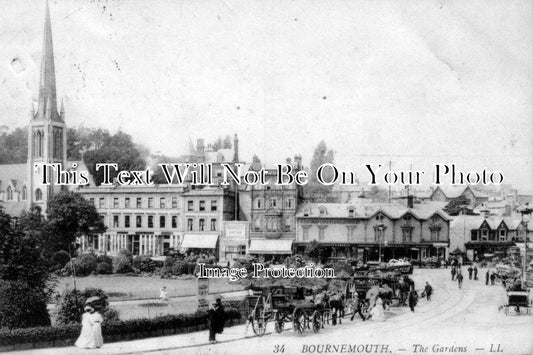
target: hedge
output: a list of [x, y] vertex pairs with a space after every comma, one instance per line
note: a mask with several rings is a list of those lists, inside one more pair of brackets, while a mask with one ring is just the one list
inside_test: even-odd
[[[137, 319], [106, 323], [101, 327], [105, 343], [146, 338], [150, 337], [197, 331], [207, 329], [207, 312], [197, 312], [193, 314], [165, 315], [151, 319]], [[0, 351], [10, 351], [25, 348], [64, 346], [72, 345], [80, 334], [81, 325], [64, 325], [53, 327], [41, 327], [5, 330], [0, 330]], [[243, 318], [237, 309], [229, 308], [226, 312], [226, 326], [243, 323]]]

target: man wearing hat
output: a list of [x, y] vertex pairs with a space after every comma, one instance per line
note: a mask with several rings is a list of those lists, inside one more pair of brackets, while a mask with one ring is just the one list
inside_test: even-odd
[[221, 302], [221, 297], [216, 297], [215, 301], [212, 308], [208, 310], [209, 330], [209, 341], [214, 344], [216, 341], [215, 337], [217, 333], [222, 333], [223, 331], [225, 320], [225, 313], [224, 308]]

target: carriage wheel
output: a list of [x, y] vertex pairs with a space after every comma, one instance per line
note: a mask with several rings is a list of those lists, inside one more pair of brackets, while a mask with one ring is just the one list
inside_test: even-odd
[[312, 324], [313, 332], [318, 333], [320, 329], [321, 324], [320, 317], [320, 313], [319, 315], [318, 311], [314, 311], [314, 312], [312, 316]]
[[266, 323], [265, 318], [260, 316], [252, 321], [252, 327], [255, 334], [260, 337], [264, 335], [266, 331]]
[[280, 313], [276, 313], [275, 324], [275, 331], [278, 333], [282, 333], [284, 326], [284, 317], [279, 314]]
[[299, 332], [297, 333], [302, 334], [305, 329], [305, 316], [304, 312], [300, 309], [295, 309], [294, 313], [293, 314], [293, 330]]

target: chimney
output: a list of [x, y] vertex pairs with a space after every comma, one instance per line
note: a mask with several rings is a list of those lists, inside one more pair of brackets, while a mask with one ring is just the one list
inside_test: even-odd
[[239, 141], [236, 133], [234, 136], [234, 144], [233, 142], [234, 148], [234, 157], [233, 162], [235, 163], [239, 163], [239, 157], [238, 152], [239, 154], [238, 143]]
[[414, 196], [412, 195], [408, 195], [407, 198], [407, 207], [409, 208], [413, 208], [413, 204]]
[[296, 171], [298, 171], [302, 170], [302, 159], [301, 155], [295, 155], [294, 160], [294, 166]]

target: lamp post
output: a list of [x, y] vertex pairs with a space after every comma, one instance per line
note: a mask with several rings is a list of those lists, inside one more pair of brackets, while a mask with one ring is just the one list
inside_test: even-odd
[[528, 224], [530, 220], [531, 214], [533, 211], [533, 209], [529, 208], [528, 204], [520, 211], [522, 216], [522, 221], [525, 229], [524, 252], [524, 259], [522, 265], [522, 289], [526, 290], [526, 276], [527, 260], [528, 238]]

